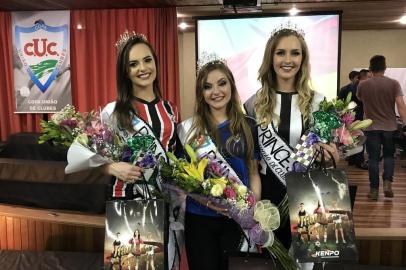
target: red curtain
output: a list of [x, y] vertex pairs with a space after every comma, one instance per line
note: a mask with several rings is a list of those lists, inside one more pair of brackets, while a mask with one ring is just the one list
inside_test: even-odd
[[[116, 53], [115, 44], [120, 35], [127, 30], [145, 34], [157, 53], [159, 64], [161, 91], [164, 98], [172, 101], [179, 106], [179, 74], [177, 25], [176, 8], [141, 8], [137, 9], [85, 10], [77, 10], [71, 11], [71, 39], [70, 54], [73, 105], [80, 111], [87, 111], [98, 108], [115, 99], [116, 95], [115, 84], [115, 73]], [[0, 12], [0, 60], [3, 65], [4, 70], [0, 72], [0, 95], [1, 99], [0, 114], [0, 140], [4, 142], [9, 134], [24, 131], [39, 131], [39, 120], [43, 118], [44, 114], [14, 114], [15, 104], [13, 91], [12, 52], [11, 15], [7, 12]]]
[[0, 95], [1, 99], [0, 114], [0, 141], [5, 141], [10, 133], [14, 133], [22, 131], [39, 131], [38, 125], [39, 121], [43, 116], [43, 114], [15, 114], [15, 105], [13, 82], [12, 48], [11, 15], [9, 12], [0, 12], [0, 64]]
[[[178, 48], [176, 8], [159, 8], [155, 9], [126, 9], [104, 10], [84, 10], [72, 11], [71, 20], [71, 56], [71, 63], [74, 68], [72, 81], [74, 90], [73, 99], [79, 110], [88, 110], [105, 104], [115, 98], [115, 69], [116, 55], [115, 44], [120, 35], [127, 30], [145, 34], [156, 51], [159, 61], [160, 80], [163, 97], [179, 104]], [[77, 25], [81, 25], [82, 29], [77, 29]]]

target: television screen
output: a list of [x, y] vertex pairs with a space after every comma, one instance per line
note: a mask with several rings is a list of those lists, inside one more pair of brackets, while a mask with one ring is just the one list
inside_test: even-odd
[[309, 48], [311, 71], [311, 82], [313, 89], [330, 99], [334, 98], [337, 94], [338, 80], [340, 29], [340, 14], [333, 14], [290, 16], [280, 16], [272, 15], [256, 17], [224, 18], [197, 18], [197, 59], [203, 53], [214, 53], [225, 59], [235, 78], [237, 86], [242, 102], [244, 102], [260, 88], [260, 84], [257, 79], [258, 71], [262, 61], [265, 46], [271, 34], [275, 30], [288, 23], [294, 24], [305, 32], [305, 39]]

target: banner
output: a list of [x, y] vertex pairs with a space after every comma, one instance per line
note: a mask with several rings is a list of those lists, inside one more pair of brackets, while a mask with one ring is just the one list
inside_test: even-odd
[[60, 111], [64, 107], [72, 102], [70, 72], [70, 36], [69, 31], [70, 15], [69, 11], [49, 11], [33, 12], [12, 12], [13, 57], [14, 89], [17, 113], [44, 113]]

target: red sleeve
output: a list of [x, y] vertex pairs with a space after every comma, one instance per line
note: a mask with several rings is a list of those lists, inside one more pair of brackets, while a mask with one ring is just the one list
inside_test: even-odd
[[173, 110], [173, 113], [175, 117], [175, 120], [177, 124], [181, 122], [180, 115], [177, 107], [176, 104], [170, 101], [168, 101]]

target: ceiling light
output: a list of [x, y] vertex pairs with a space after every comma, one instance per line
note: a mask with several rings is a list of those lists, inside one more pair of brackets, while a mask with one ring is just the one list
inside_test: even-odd
[[185, 30], [189, 25], [184, 22], [181, 22], [178, 26], [180, 29]]
[[297, 6], [293, 6], [289, 11], [289, 13], [291, 16], [295, 16], [296, 15], [300, 12], [299, 11], [296, 7]]
[[406, 24], [406, 15], [404, 15], [400, 18], [399, 22], [402, 24]]

